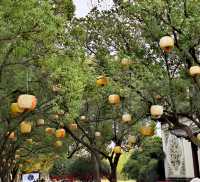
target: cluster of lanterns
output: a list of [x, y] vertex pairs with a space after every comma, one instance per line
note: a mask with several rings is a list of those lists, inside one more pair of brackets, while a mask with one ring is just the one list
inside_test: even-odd
[[17, 116], [25, 111], [30, 111], [34, 110], [37, 104], [37, 100], [35, 96], [26, 94], [22, 95], [21, 94], [18, 98], [16, 103], [12, 103], [11, 106], [11, 108], [10, 109], [13, 116]]

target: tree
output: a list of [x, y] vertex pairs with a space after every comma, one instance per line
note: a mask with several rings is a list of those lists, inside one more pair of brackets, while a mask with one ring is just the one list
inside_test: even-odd
[[123, 170], [127, 175], [130, 179], [135, 179], [140, 182], [145, 181], [155, 181], [159, 180], [159, 178], [164, 176], [161, 176], [163, 167], [164, 153], [162, 149], [162, 142], [161, 138], [155, 137], [151, 137], [153, 138], [149, 138], [143, 142], [140, 149], [138, 149], [134, 150], [130, 157], [128, 161], [125, 165]]
[[[69, 56], [70, 48], [73, 44], [71, 40], [63, 41], [66, 34], [66, 27], [73, 15], [74, 7], [71, 0], [55, 1], [40, 1], [34, 0], [28, 1], [17, 1], [3, 0], [0, 3], [1, 18], [0, 39], [1, 44], [0, 49], [1, 62], [0, 60], [0, 80], [1, 84], [0, 97], [1, 102], [0, 107], [0, 118], [1, 116], [0, 128], [1, 132], [0, 137], [0, 151], [1, 157], [0, 162], [1, 166], [0, 171], [0, 177], [1, 181], [10, 181], [14, 179], [20, 165], [24, 163], [23, 168], [26, 168], [27, 160], [38, 158], [43, 166], [48, 160], [42, 155], [47, 153], [51, 156], [58, 152], [62, 152], [60, 149], [56, 150], [54, 146], [55, 138], [45, 135], [44, 131], [44, 127], [37, 127], [37, 119], [45, 119], [45, 126], [58, 127], [59, 125], [50, 121], [54, 120], [53, 115], [61, 110], [57, 105], [60, 96], [56, 95], [52, 87], [56, 84], [52, 77], [48, 77], [54, 73], [49, 71], [48, 62], [55, 62], [59, 60], [66, 60], [71, 61]], [[24, 110], [18, 108], [17, 112], [10, 109], [12, 103], [16, 103], [18, 96], [24, 94], [34, 94], [37, 98], [37, 106], [34, 111]], [[28, 134], [22, 134], [20, 130], [20, 125], [24, 121], [32, 121], [32, 132]], [[68, 53], [63, 56], [63, 50], [60, 45], [68, 42]], [[60, 70], [64, 63], [61, 64], [55, 63]], [[28, 163], [29, 167], [34, 164]], [[63, 94], [63, 98], [67, 95]], [[49, 78], [47, 82], [46, 78]]]

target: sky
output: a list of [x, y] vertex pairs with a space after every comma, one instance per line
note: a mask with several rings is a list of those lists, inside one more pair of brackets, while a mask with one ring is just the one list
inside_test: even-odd
[[91, 9], [91, 8], [95, 7], [98, 3], [98, 1], [102, 1], [101, 2], [98, 6], [100, 10], [104, 10], [109, 9], [112, 7], [113, 3], [113, 1], [111, 0], [73, 0], [74, 3], [76, 8], [75, 15], [77, 17], [83, 17], [87, 15]]

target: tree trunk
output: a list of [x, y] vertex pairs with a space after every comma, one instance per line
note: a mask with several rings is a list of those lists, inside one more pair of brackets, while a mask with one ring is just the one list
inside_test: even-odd
[[117, 175], [116, 166], [114, 166], [116, 165], [112, 166], [111, 173], [109, 181], [112, 182], [117, 182]]
[[99, 154], [93, 153], [92, 156], [94, 162], [94, 166], [95, 170], [94, 169], [95, 173], [95, 177], [94, 181], [97, 182], [101, 182], [100, 167], [100, 163]]

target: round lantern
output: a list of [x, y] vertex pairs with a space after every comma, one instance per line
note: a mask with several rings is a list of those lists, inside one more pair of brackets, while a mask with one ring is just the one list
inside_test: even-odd
[[63, 146], [63, 142], [61, 141], [56, 141], [55, 143], [55, 147], [62, 147]]
[[152, 105], [150, 109], [150, 112], [153, 117], [158, 118], [163, 114], [163, 106], [157, 105]]
[[122, 152], [122, 150], [120, 146], [115, 146], [113, 150], [114, 153], [117, 154], [121, 154]]
[[97, 131], [95, 133], [95, 137], [97, 138], [101, 137], [101, 132]]
[[78, 128], [76, 123], [73, 123], [69, 124], [70, 131], [71, 130], [76, 130]]
[[15, 132], [10, 132], [12, 133], [8, 132], [7, 131], [8, 138], [12, 140], [16, 140], [16, 136]]
[[26, 139], [26, 142], [29, 144], [33, 144], [33, 139]]
[[17, 103], [20, 108], [24, 109], [28, 109], [32, 110], [35, 109], [36, 105], [37, 105], [37, 101], [36, 97], [32, 95], [24, 94], [25, 95], [20, 95], [18, 98]]
[[20, 155], [15, 155], [15, 159], [20, 159]]
[[161, 38], [159, 44], [161, 49], [162, 49], [166, 52], [171, 52], [172, 48], [173, 50], [174, 44], [174, 39], [170, 36], [165, 36]]
[[120, 103], [120, 96], [116, 94], [112, 94], [114, 95], [110, 95], [108, 98], [109, 103], [112, 104], [116, 104], [116, 105]]
[[22, 134], [27, 134], [31, 132], [32, 128], [32, 127], [31, 123], [27, 121], [22, 121], [24, 122], [20, 123], [20, 130]]
[[161, 100], [163, 98], [159, 95], [156, 95], [155, 98], [157, 100]]
[[24, 109], [20, 108], [17, 103], [12, 103], [10, 109], [12, 114], [15, 115], [20, 114], [18, 113], [23, 113], [24, 111]]
[[82, 115], [80, 118], [81, 121], [85, 122], [87, 120], [86, 116]]
[[135, 144], [137, 140], [135, 136], [129, 135], [128, 138], [128, 143], [131, 144]]
[[55, 136], [58, 138], [64, 138], [65, 136], [65, 130], [63, 129], [58, 129], [57, 131], [56, 129]]
[[200, 142], [200, 133], [198, 135], [197, 133], [197, 138]]
[[126, 113], [122, 115], [122, 121], [123, 123], [127, 123], [131, 122], [132, 118], [130, 114]]
[[55, 133], [55, 129], [53, 128], [49, 128], [49, 127], [45, 129], [45, 132], [50, 135], [53, 135]]
[[44, 119], [38, 119], [37, 122], [37, 126], [43, 126], [45, 123]]
[[150, 126], [142, 126], [140, 129], [140, 133], [144, 136], [153, 136], [154, 134], [154, 128]]
[[107, 85], [108, 83], [108, 78], [105, 76], [99, 76], [96, 81], [97, 86], [102, 86], [102, 87]]
[[123, 58], [121, 61], [121, 65], [124, 66], [129, 66], [131, 64], [131, 60], [128, 58]]
[[189, 72], [191, 76], [199, 76], [200, 74], [200, 66], [192, 66], [191, 68], [190, 66]]

